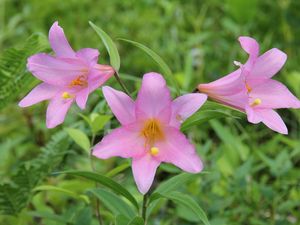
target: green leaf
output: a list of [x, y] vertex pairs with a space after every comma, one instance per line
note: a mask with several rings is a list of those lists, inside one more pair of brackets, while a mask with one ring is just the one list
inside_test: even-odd
[[76, 199], [82, 200], [83, 201], [87, 204], [89, 204], [90, 203], [89, 198], [85, 195], [79, 195], [76, 193], [66, 189], [49, 185], [42, 185], [33, 189], [33, 191], [54, 191], [62, 193], [70, 196]]
[[113, 68], [117, 71], [119, 70], [120, 66], [120, 57], [117, 48], [115, 44], [112, 40], [107, 33], [106, 33], [99, 27], [90, 21], [89, 22], [90, 26], [93, 28], [101, 39], [105, 46], [107, 50], [110, 57], [110, 62]]
[[109, 188], [116, 193], [121, 195], [128, 199], [138, 210], [139, 208], [139, 206], [135, 198], [131, 195], [129, 191], [127, 191], [124, 187], [113, 180], [107, 177], [96, 173], [85, 171], [65, 171], [63, 172], [59, 172], [59, 174], [68, 174], [70, 175], [82, 177], [99, 183]]
[[115, 224], [118, 225], [127, 225], [130, 221], [131, 220], [126, 217], [127, 216], [121, 215], [117, 215], [115, 220]]
[[90, 143], [89, 139], [86, 134], [81, 131], [82, 130], [71, 128], [67, 128], [65, 129], [68, 134], [73, 140], [73, 141], [77, 144], [83, 149], [89, 153], [90, 151]]
[[138, 216], [134, 218], [126, 225], [144, 225], [144, 221], [142, 217], [138, 217]]
[[161, 196], [170, 200], [180, 205], [184, 206], [194, 212], [197, 216], [199, 220], [200, 221], [201, 221], [206, 225], [210, 225], [210, 224], [207, 217], [205, 213], [195, 200], [188, 195], [178, 192], [168, 192], [170, 193], [165, 193], [161, 195]]
[[28, 203], [32, 196], [32, 189], [40, 183], [62, 160], [64, 156], [67, 152], [69, 145], [69, 138], [65, 132], [61, 131], [53, 135], [51, 139], [46, 146], [42, 148], [42, 152], [39, 156], [32, 160], [24, 163], [18, 168], [15, 175], [11, 177], [11, 181], [0, 185], [0, 214], [15, 215], [21, 211]]
[[136, 214], [130, 205], [129, 205], [119, 197], [117, 195], [102, 189], [98, 188], [96, 189], [92, 189], [88, 190], [88, 193], [92, 193], [95, 196], [109, 209], [116, 215], [120, 214], [125, 216], [130, 219], [136, 216]]
[[230, 107], [222, 105], [218, 103], [207, 101], [201, 109], [186, 120], [185, 120], [181, 126], [181, 131], [185, 131], [189, 129], [190, 127], [204, 123], [212, 119], [222, 118], [227, 117], [238, 119], [244, 116], [244, 113], [240, 111]]
[[0, 57], [0, 109], [4, 108], [8, 104], [13, 101], [22, 93], [30, 88], [30, 83], [36, 79], [31, 75], [26, 69], [27, 58], [32, 55], [38, 52], [45, 51], [48, 47], [47, 40], [45, 36], [34, 34], [27, 39], [24, 44], [21, 48], [11, 48], [4, 51]]
[[36, 217], [44, 219], [46, 219], [54, 221], [61, 223], [68, 224], [70, 221], [66, 218], [62, 216], [58, 215], [48, 212], [44, 211], [46, 212], [40, 211], [29, 211], [28, 213], [27, 211], [27, 215], [31, 216], [32, 217]]
[[130, 167], [130, 163], [129, 162], [125, 162], [127, 163], [124, 163], [120, 165], [109, 171], [106, 175], [108, 177], [112, 177], [125, 170], [129, 167]]
[[161, 57], [156, 53], [152, 50], [146, 46], [142, 44], [131, 40], [121, 38], [117, 40], [120, 40], [129, 43], [139, 48], [145, 52], [147, 54], [159, 65], [162, 70], [163, 73], [166, 77], [169, 82], [175, 87], [178, 96], [179, 94], [180, 96], [180, 90], [175, 78], [172, 73], [171, 69], [169, 67]]
[[103, 129], [105, 125], [109, 122], [112, 117], [111, 115], [101, 115], [97, 114], [96, 116], [91, 119], [91, 124], [92, 132], [95, 134], [99, 131]]

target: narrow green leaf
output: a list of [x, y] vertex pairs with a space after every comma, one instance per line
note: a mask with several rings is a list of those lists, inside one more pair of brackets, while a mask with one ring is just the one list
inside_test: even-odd
[[130, 221], [131, 220], [126, 217], [127, 216], [121, 215], [117, 215], [115, 221], [115, 225], [127, 225]]
[[189, 196], [185, 194], [178, 192], [168, 192], [170, 193], [165, 193], [161, 195], [161, 196], [170, 200], [178, 204], [182, 205], [191, 210], [196, 214], [199, 220], [200, 222], [200, 220], [206, 225], [210, 225], [210, 224], [207, 217], [205, 213], [195, 200]]
[[92, 193], [95, 196], [109, 209], [116, 215], [120, 214], [125, 216], [130, 219], [136, 216], [136, 214], [130, 205], [129, 205], [122, 199], [116, 195], [108, 191], [98, 188], [96, 189], [92, 189], [88, 190], [88, 193]]
[[93, 28], [101, 39], [105, 46], [107, 50], [110, 57], [110, 62], [113, 68], [117, 71], [119, 70], [120, 66], [120, 57], [117, 48], [115, 44], [107, 33], [106, 33], [99, 27], [90, 21], [89, 22], [90, 26]]
[[162, 70], [163, 73], [166, 77], [168, 81], [172, 83], [172, 84], [175, 88], [178, 96], [179, 94], [180, 96], [180, 90], [175, 78], [172, 74], [172, 72], [168, 65], [165, 62], [159, 55], [152, 50], [146, 46], [142, 44], [131, 40], [121, 38], [117, 40], [120, 40], [129, 43], [139, 48], [145, 52], [147, 54], [159, 65]]
[[125, 170], [129, 167], [130, 167], [130, 163], [129, 162], [125, 162], [127, 163], [122, 164], [115, 168], [109, 171], [106, 175], [108, 177], [112, 177]]
[[136, 217], [132, 219], [127, 225], [144, 225], [144, 221], [142, 217]]
[[82, 200], [87, 204], [91, 203], [90, 202], [88, 196], [84, 195], [79, 195], [76, 193], [66, 189], [49, 185], [42, 185], [33, 189], [33, 191], [54, 191], [58, 192], [63, 193], [72, 197], [76, 199]]
[[70, 175], [82, 177], [99, 183], [109, 188], [116, 193], [121, 195], [128, 199], [138, 210], [139, 208], [139, 206], [135, 198], [131, 195], [129, 191], [126, 190], [123, 186], [111, 179], [107, 177], [96, 173], [85, 171], [63, 171], [65, 172], [60, 172], [57, 174], [68, 174]]
[[46, 219], [54, 221], [59, 222], [59, 224], [63, 223], [64, 224], [68, 224], [70, 221], [64, 217], [59, 215], [54, 214], [49, 212], [37, 211], [31, 211], [27, 212], [27, 216], [28, 215], [32, 217], [36, 217], [44, 219]]
[[81, 131], [82, 130], [71, 128], [66, 128], [65, 130], [74, 141], [77, 144], [83, 149], [88, 152], [90, 151], [90, 143], [89, 139], [86, 134]]
[[105, 125], [109, 122], [112, 117], [111, 115], [101, 115], [97, 114], [97, 116], [92, 119], [91, 124], [92, 132], [95, 134], [99, 131], [103, 129]]

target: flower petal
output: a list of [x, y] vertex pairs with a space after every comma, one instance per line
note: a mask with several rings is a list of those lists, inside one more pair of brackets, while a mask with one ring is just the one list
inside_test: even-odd
[[157, 167], [160, 165], [160, 162], [158, 161], [150, 155], [148, 154], [147, 154], [142, 157], [138, 158], [134, 158], [132, 161], [132, 169], [134, 178], [138, 188], [141, 193], [144, 194], [148, 192], [153, 182], [155, 175]]
[[268, 79], [275, 75], [283, 66], [286, 63], [287, 55], [283, 52], [278, 49], [274, 48], [270, 50], [269, 50], [259, 57], [257, 59], [247, 80], [248, 81], [250, 86], [253, 86], [262, 82], [262, 80]]
[[98, 58], [100, 53], [99, 52], [97, 49], [87, 48], [83, 48], [76, 52], [76, 56], [80, 58], [86, 62], [87, 64], [92, 66], [96, 64], [97, 64]]
[[172, 114], [170, 124], [170, 126], [179, 127], [181, 123], [193, 114], [204, 104], [207, 99], [207, 95], [203, 94], [195, 93], [191, 93], [193, 94], [187, 94], [179, 97], [175, 99], [172, 103]]
[[136, 126], [124, 126], [126, 127], [121, 127], [114, 130], [103, 138], [101, 142], [96, 145], [93, 149], [93, 155], [99, 158], [104, 159], [117, 156], [124, 158], [135, 157], [139, 156], [144, 153], [144, 140], [140, 136], [139, 131]]
[[[92, 68], [89, 73], [88, 80], [89, 89], [90, 93], [97, 89], [98, 88], [106, 82], [109, 78], [113, 76], [114, 72], [113, 68], [109, 66], [103, 66], [103, 69], [98, 69]], [[97, 64], [98, 66], [102, 66], [102, 65]]]
[[89, 92], [89, 88], [85, 88], [83, 89], [79, 92], [76, 95], [76, 102], [77, 104], [82, 110], [85, 109], [87, 100], [88, 100]]
[[171, 114], [171, 99], [170, 92], [166, 85], [166, 81], [164, 79], [160, 74], [152, 72], [153, 73], [148, 73], [143, 76], [142, 84], [136, 102], [136, 116], [141, 119], [143, 119], [151, 117], [155, 117], [161, 119], [161, 121], [168, 122], [170, 118]]
[[51, 47], [55, 53], [57, 57], [69, 58], [73, 58], [75, 57], [75, 53], [68, 42], [65, 36], [63, 29], [59, 26], [57, 20], [51, 27], [49, 33], [49, 40]]
[[300, 108], [300, 102], [288, 89], [288, 88], [281, 83], [275, 80], [270, 79], [259, 85], [253, 88], [251, 92], [250, 93], [250, 100], [249, 104], [255, 99], [259, 99], [261, 100], [261, 104], [255, 107], [258, 108], [274, 108], [272, 109], [281, 108]]
[[46, 84], [47, 83], [42, 83], [38, 85], [33, 89], [32, 89], [30, 93], [29, 93], [19, 102], [19, 106], [22, 107], [27, 107], [37, 103], [51, 98], [55, 96], [55, 95], [58, 91], [58, 88], [52, 85]]
[[256, 40], [250, 37], [244, 36], [240, 36], [238, 40], [239, 40], [241, 46], [250, 56], [251, 60], [256, 59], [259, 53], [259, 45]]
[[57, 94], [50, 102], [47, 109], [46, 118], [46, 122], [47, 128], [53, 128], [62, 123], [63, 123], [65, 117], [68, 111], [68, 110], [73, 102], [73, 99], [63, 99], [61, 96], [61, 94]]
[[43, 53], [42, 53], [31, 56], [28, 60], [27, 67], [30, 72], [36, 77], [41, 80], [49, 84], [57, 86], [64, 86], [69, 85], [72, 80], [86, 72], [87, 69], [85, 64], [81, 60], [77, 59], [59, 59]]
[[135, 115], [135, 104], [133, 100], [127, 95], [124, 93], [120, 91], [118, 91], [110, 87], [106, 86], [102, 88], [104, 96], [113, 113], [122, 125], [130, 124], [136, 120]]
[[192, 173], [198, 173], [203, 169], [203, 165], [199, 157], [196, 153], [195, 148], [179, 130], [175, 128], [171, 127], [165, 127], [165, 136], [166, 134], [165, 140], [155, 144], [159, 151], [157, 158], [161, 161], [171, 163], [185, 171]]
[[[284, 122], [278, 113], [271, 109], [254, 109], [253, 111], [254, 115], [251, 116], [255, 116], [255, 122], [259, 121], [259, 120], [265, 124], [266, 126], [275, 131], [284, 134], [288, 134], [288, 131], [286, 126]], [[248, 116], [248, 121], [251, 122], [251, 117], [249, 121], [249, 117]]]

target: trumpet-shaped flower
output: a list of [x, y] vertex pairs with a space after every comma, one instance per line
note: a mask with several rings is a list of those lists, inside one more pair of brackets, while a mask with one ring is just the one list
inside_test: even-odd
[[38, 85], [26, 96], [20, 101], [19, 106], [24, 107], [30, 106], [39, 102], [46, 100], [50, 100], [47, 110], [46, 117], [46, 124], [48, 128], [52, 128], [62, 123], [68, 110], [75, 100], [77, 104], [81, 109], [85, 108], [88, 97], [88, 95], [100, 86], [115, 73], [111, 66], [97, 64], [99, 53], [97, 49], [85, 48], [75, 52], [69, 44], [61, 27], [55, 22], [50, 29], [49, 34], [49, 42], [56, 56], [49, 55], [44, 53], [40, 53], [29, 57], [27, 65], [28, 70], [37, 78], [43, 82]]
[[132, 167], [134, 178], [137, 184], [139, 191], [144, 194], [148, 191], [153, 181], [157, 167], [163, 162], [171, 163], [185, 171], [192, 173], [197, 173], [201, 171], [203, 166], [200, 159], [197, 155], [194, 147], [180, 131], [180, 124], [200, 108], [207, 98], [205, 94], [194, 93], [181, 96], [172, 101], [169, 90], [166, 85], [165, 81], [161, 75], [156, 73], [149, 73], [144, 75], [141, 88], [138, 94], [136, 101], [132, 100], [129, 96], [122, 92], [113, 89], [109, 87], [103, 87], [103, 92], [106, 100], [112, 111], [123, 127], [115, 129], [111, 133], [104, 137], [102, 141], [95, 146], [93, 150], [93, 155], [99, 158], [104, 159], [116, 156], [127, 158], [132, 158]]
[[234, 107], [247, 113], [248, 121], [255, 124], [262, 122], [271, 129], [280, 133], [284, 134], [288, 133], [287, 127], [280, 116], [274, 109], [283, 108], [300, 108], [300, 101], [281, 83], [275, 80], [271, 79], [283, 66], [287, 58], [286, 54], [278, 49], [274, 48], [259, 56], [259, 45], [254, 38], [247, 37], [240, 37], [239, 40], [241, 47], [250, 55], [247, 61], [244, 65], [235, 61], [235, 64], [239, 66], [240, 68], [224, 77], [208, 84], [201, 84], [197, 87], [200, 92], [205, 93], [211, 98], [221, 103]]

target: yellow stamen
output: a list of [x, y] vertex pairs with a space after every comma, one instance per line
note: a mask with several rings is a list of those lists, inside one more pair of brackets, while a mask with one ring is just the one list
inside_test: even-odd
[[150, 154], [153, 156], [157, 156], [159, 152], [159, 149], [156, 147], [152, 147], [150, 150]]
[[162, 127], [159, 120], [155, 119], [150, 119], [146, 121], [143, 128], [141, 132], [141, 134], [145, 139], [145, 144], [148, 146], [152, 146], [154, 145], [156, 141], [160, 141], [164, 139], [164, 135]]
[[87, 82], [86, 77], [85, 75], [81, 75], [79, 76], [75, 79], [69, 84], [69, 87], [80, 86], [87, 86]]
[[248, 93], [252, 91], [252, 88], [246, 83], [245, 85]]
[[63, 92], [62, 97], [62, 98], [67, 99], [74, 97], [73, 96], [72, 94], [71, 96], [71, 94], [67, 92]]
[[254, 106], [260, 105], [262, 103], [261, 99], [257, 98], [252, 102], [251, 106], [253, 107]]

